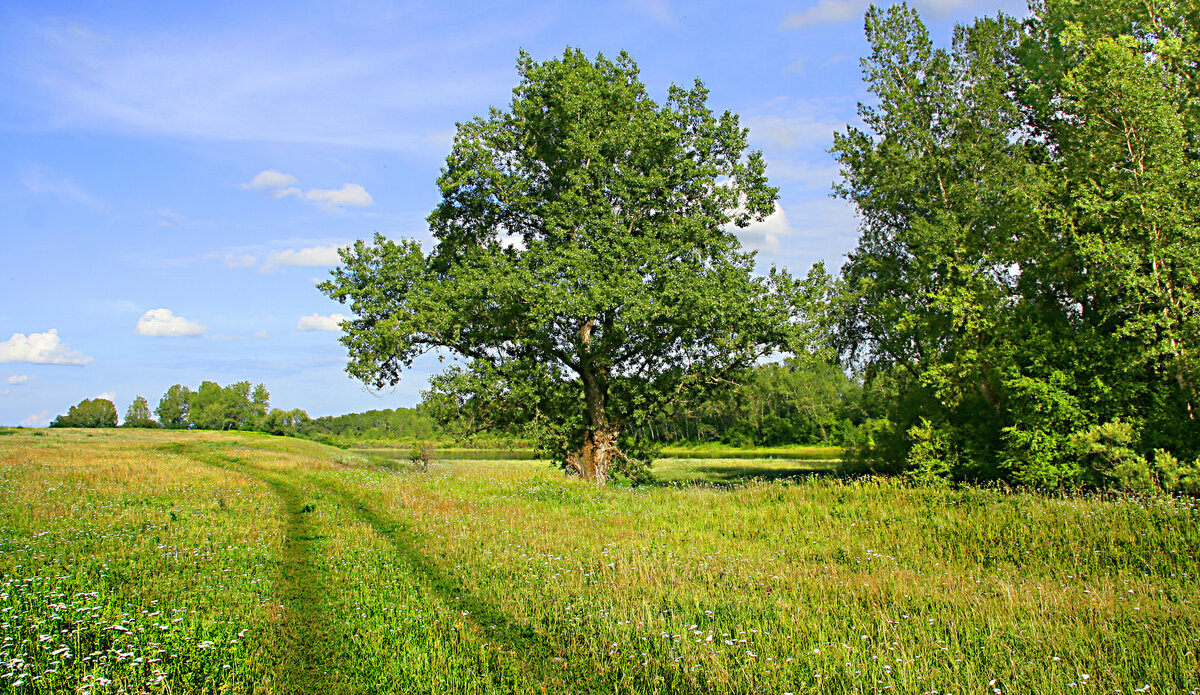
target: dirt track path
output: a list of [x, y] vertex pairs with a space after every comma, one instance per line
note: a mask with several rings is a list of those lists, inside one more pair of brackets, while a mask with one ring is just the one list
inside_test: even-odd
[[332, 505], [337, 514], [367, 525], [390, 545], [397, 559], [407, 566], [416, 580], [439, 601], [461, 613], [470, 630], [492, 645], [488, 680], [495, 692], [522, 692], [506, 674], [521, 674], [523, 683], [538, 682], [538, 693], [587, 693], [593, 691], [591, 673], [578, 673], [571, 665], [570, 644], [513, 619], [494, 606], [473, 597], [465, 578], [442, 569], [421, 550], [422, 538], [407, 524], [379, 511], [363, 494], [331, 481], [319, 481], [317, 476], [294, 476], [265, 469], [226, 451], [207, 447], [186, 447], [179, 451], [197, 461], [236, 472], [268, 484], [280, 499], [284, 522], [283, 563], [276, 592], [281, 607], [276, 638], [269, 648], [279, 668], [275, 692], [291, 694], [339, 694], [355, 692], [343, 672], [343, 664], [333, 663], [327, 655], [336, 652], [325, 647], [353, 632], [353, 627], [332, 622], [324, 605], [329, 592], [337, 587], [336, 577], [330, 577], [321, 566], [322, 545], [327, 539], [320, 535], [312, 516], [317, 499], [326, 512]]

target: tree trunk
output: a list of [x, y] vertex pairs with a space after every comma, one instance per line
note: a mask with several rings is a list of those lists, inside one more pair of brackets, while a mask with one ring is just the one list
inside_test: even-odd
[[[606, 483], [613, 457], [619, 454], [617, 444], [620, 428], [610, 420], [606, 408], [606, 386], [603, 382], [605, 374], [602, 369], [598, 375], [587, 360], [581, 360], [585, 365], [579, 372], [583, 383], [588, 423], [581, 449], [570, 457], [569, 461], [584, 479], [600, 485]], [[581, 341], [585, 348], [590, 347], [592, 322], [588, 321], [581, 329]]]
[[617, 454], [617, 439], [620, 431], [612, 428], [601, 430], [588, 430], [584, 443], [580, 451], [568, 455], [568, 461], [582, 478], [601, 486], [607, 481], [613, 457]]

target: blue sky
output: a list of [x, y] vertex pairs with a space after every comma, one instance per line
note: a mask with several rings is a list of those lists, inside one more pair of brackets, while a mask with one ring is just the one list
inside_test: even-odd
[[[538, 59], [556, 57], [568, 46], [611, 56], [624, 49], [638, 62], [650, 93], [661, 100], [670, 84], [704, 80], [714, 109], [737, 112], [768, 161], [768, 176], [780, 189], [779, 211], [743, 236], [761, 260], [802, 273], [818, 259], [836, 267], [856, 241], [856, 224], [849, 206], [828, 196], [838, 168], [827, 153], [833, 131], [855, 121], [856, 102], [866, 99], [858, 61], [865, 53], [862, 0], [793, 0], [789, 2], [553, 2], [125, 3], [10, 0], [0, 5], [0, 322], [0, 425], [41, 426], [84, 398], [109, 397], [122, 413], [137, 394], [149, 398], [152, 408], [170, 384], [265, 382], [275, 407], [306, 409], [312, 416], [414, 405], [437, 360], [421, 361], [397, 388], [375, 393], [347, 377], [334, 314], [347, 311], [314, 288], [336, 262], [336, 247], [375, 234], [428, 239], [423, 219], [437, 203], [436, 179], [457, 123], [508, 103], [516, 81], [515, 58], [522, 48]], [[953, 24], [1000, 11], [1024, 16], [1024, 0], [916, 0], [938, 43], [948, 44]]]

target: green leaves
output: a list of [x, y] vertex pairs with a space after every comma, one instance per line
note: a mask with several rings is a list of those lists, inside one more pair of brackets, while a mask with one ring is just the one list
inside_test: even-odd
[[1200, 13], [1193, 3], [1049, 0], [1022, 24], [1004, 16], [957, 28], [951, 50], [935, 48], [915, 13], [903, 6], [868, 11], [866, 27], [873, 54], [863, 62], [865, 77], [879, 104], [859, 109], [871, 133], [848, 128], [833, 147], [846, 175], [836, 192], [854, 202], [863, 218], [863, 236], [842, 272], [836, 342], [845, 356], [862, 358], [876, 373], [906, 373], [918, 410], [893, 411], [893, 433], [920, 432], [921, 437], [882, 444], [892, 458], [924, 459], [935, 441], [939, 461], [959, 461], [942, 472], [959, 477], [998, 475], [1050, 487], [1084, 479], [1093, 466], [1071, 443], [1093, 428], [1120, 422], [1145, 429], [1129, 441], [1141, 457], [1158, 447], [1190, 459], [1200, 453], [1196, 356], [1200, 331], [1200, 226], [1197, 219], [1200, 129], [1198, 72]]
[[[437, 246], [426, 251], [413, 241], [360, 243], [343, 253], [344, 263], [320, 289], [351, 307], [355, 314], [342, 341], [350, 351], [349, 373], [377, 387], [396, 383], [417, 354], [439, 349], [464, 360], [431, 383], [430, 402], [445, 421], [462, 416], [467, 431], [487, 427], [533, 427], [545, 448], [567, 461], [573, 453], [615, 447], [619, 431], [675, 400], [708, 389], [769, 352], [794, 348], [803, 335], [796, 308], [804, 294], [785, 272], [754, 276], [752, 254], [744, 252], [729, 229], [771, 213], [777, 191], [767, 184], [762, 154], [747, 151], [746, 133], [732, 114], [715, 115], [707, 108], [707, 92], [698, 81], [690, 90], [673, 86], [662, 106], [649, 98], [628, 55], [590, 60], [577, 50], [567, 50], [561, 58], [538, 63], [523, 53], [518, 60], [519, 81], [509, 107], [461, 124], [438, 185], [443, 199], [428, 219]], [[612, 461], [625, 461], [620, 449], [612, 450]]]

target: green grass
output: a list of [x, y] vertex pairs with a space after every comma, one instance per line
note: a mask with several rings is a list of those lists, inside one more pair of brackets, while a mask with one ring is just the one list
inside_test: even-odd
[[597, 488], [532, 461], [441, 461], [420, 475], [402, 465], [298, 440], [187, 432], [91, 432], [18, 431], [0, 441], [1, 686], [14, 692], [289, 693], [963, 693], [1188, 692], [1200, 683], [1199, 510], [1193, 500], [1046, 496], [1001, 490], [916, 488], [881, 479], [838, 480], [821, 461], [705, 459], [659, 461], [654, 486]]

